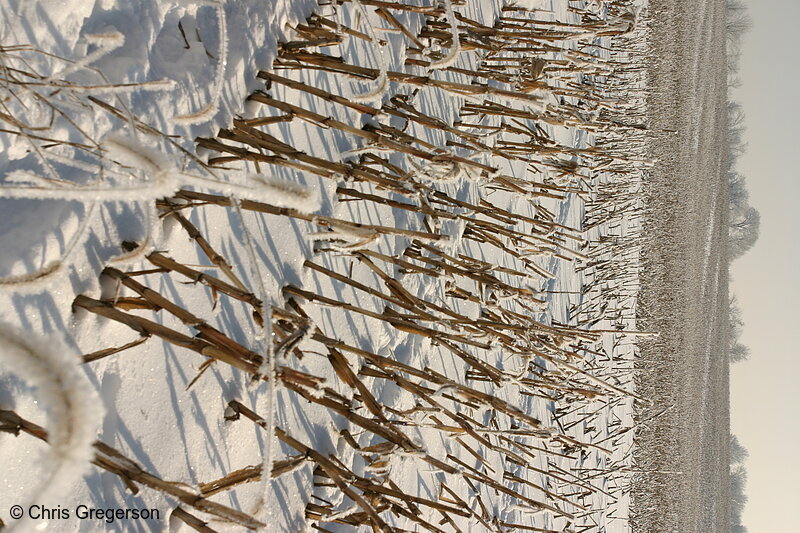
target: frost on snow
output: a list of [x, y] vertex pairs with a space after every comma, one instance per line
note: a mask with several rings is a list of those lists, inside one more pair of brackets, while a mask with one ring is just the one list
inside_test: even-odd
[[[37, 397], [48, 412], [50, 421], [48, 428], [49, 455], [44, 469], [45, 475], [34, 492], [36, 502], [44, 505], [58, 503], [57, 499], [72, 488], [73, 484], [86, 472], [94, 455], [93, 444], [104, 414], [101, 402], [93, 386], [79, 366], [80, 359], [61, 339], [37, 337], [4, 323], [0, 323], [0, 368], [18, 374], [36, 387], [38, 392]], [[11, 530], [26, 531], [28, 522], [24, 519], [13, 523]]]

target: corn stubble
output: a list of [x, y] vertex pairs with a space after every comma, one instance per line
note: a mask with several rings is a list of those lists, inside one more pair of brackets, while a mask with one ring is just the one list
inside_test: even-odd
[[[506, 5], [498, 21], [473, 21], [455, 10], [455, 22], [438, 4], [359, 0], [407, 45], [406, 71], [386, 71], [349, 62], [335, 51], [353, 41], [378, 46], [367, 33], [333, 20], [324, 7], [294, 28], [296, 40], [281, 44], [272, 70], [258, 74], [267, 85], [247, 98], [261, 107], [258, 117], [237, 119], [215, 136], [197, 139], [197, 145], [212, 152], [209, 167], [236, 166], [262, 172], [283, 168], [335, 180], [339, 202], [352, 208], [353, 220], [186, 189], [156, 203], [162, 219], [175, 222], [213, 267], [196, 267], [169, 250], [147, 253], [145, 269], [128, 271], [108, 265], [102, 276], [117, 288], [110, 297], [76, 296], [74, 306], [132, 329], [133, 341], [84, 355], [85, 364], [132, 353], [140, 345], [161, 340], [197, 356], [198, 372], [188, 386], [193, 387], [211, 365], [228, 365], [347, 421], [339, 433], [341, 454], [324, 454], [235, 398], [223, 397], [227, 409], [219, 417], [236, 424], [252, 423], [275, 436], [289, 452], [267, 467], [272, 481], [308, 466], [314, 474], [304, 513], [309, 526], [324, 532], [334, 524], [375, 531], [408, 531], [392, 524], [402, 520], [416, 531], [465, 531], [463, 524], [480, 524], [486, 531], [598, 532], [599, 495], [613, 504], [630, 490], [631, 449], [616, 453], [633, 427], [620, 420], [599, 420], [602, 410], [638, 399], [631, 388], [631, 361], [615, 361], [604, 340], [611, 338], [615, 348], [643, 334], [626, 327], [635, 314], [640, 239], [623, 228], [641, 216], [640, 178], [645, 161], [641, 101], [630, 81], [642, 71], [630, 49], [629, 29], [573, 7], [570, 23], [542, 20], [537, 13]], [[303, 222], [316, 242], [313, 256], [302, 265], [320, 282], [314, 290], [286, 283], [280, 302], [264, 302], [259, 289], [244, 282], [235, 261], [210, 244], [215, 240], [191, 222], [204, 211], [237, 209]], [[258, 519], [210, 498], [266, 478], [263, 464], [245, 465], [194, 487], [158, 478], [106, 444], [97, 441], [95, 465], [120, 477], [134, 494], [142, 485], [181, 501], [171, 515], [198, 531], [214, 531], [210, 517], [251, 529], [264, 526]], [[317, 318], [323, 309], [332, 314], [361, 317], [459, 361], [448, 369], [409, 364], [387, 351], [369, 349], [344, 340]], [[156, 289], [175, 282], [248, 308], [257, 326], [271, 332], [269, 351], [259, 354], [236, 340], [236, 333], [212, 326], [213, 319]], [[330, 159], [295, 148], [280, 126], [299, 121], [308, 127], [331, 130], [361, 149], [342, 159]], [[424, 496], [400, 484], [392, 458], [406, 456], [423, 464], [436, 489]], [[485, 495], [502, 494], [525, 512], [549, 514], [554, 530], [507, 522]], [[382, 104], [359, 102], [334, 90], [352, 80], [375, 82], [384, 74], [391, 85]], [[416, 221], [415, 228], [362, 222], [357, 215], [372, 209], [397, 209]], [[462, 102], [453, 121], [417, 103], [426, 91]], [[1, 411], [0, 430], [47, 438], [45, 430], [9, 411]], [[577, 228], [562, 223], [551, 207], [571, 197], [581, 199], [586, 213]], [[572, 264], [583, 280], [578, 290], [557, 290], [548, 285], [558, 264]], [[581, 149], [562, 144], [548, 132], [554, 126], [592, 135], [593, 142]], [[450, 445], [450, 454], [432, 456], [418, 437], [439, 433]], [[549, 305], [552, 293], [564, 293], [571, 304], [565, 321], [556, 320]], [[466, 67], [443, 61], [453, 46], [480, 59]], [[490, 193], [515, 194], [526, 209], [508, 210], [492, 200]], [[553, 407], [547, 424], [528, 411], [530, 397]], [[462, 200], [450, 184], [477, 182], [480, 197]], [[609, 1], [609, 18], [619, 19], [631, 2]], [[416, 288], [419, 276], [438, 286], [436, 294], [421, 294]], [[401, 390], [408, 400], [401, 406], [382, 390]], [[313, 84], [321, 71], [342, 83]], [[526, 170], [524, 178], [506, 171], [511, 164]], [[595, 43], [596, 37], [609, 37], [610, 51]], [[352, 8], [352, 2], [335, 2], [340, 11]], [[460, 226], [458, 243], [447, 227]], [[479, 314], [465, 312], [462, 304], [478, 307]], [[98, 100], [96, 104], [112, 114], [119, 112]], [[315, 359], [313, 373], [303, 363]]]

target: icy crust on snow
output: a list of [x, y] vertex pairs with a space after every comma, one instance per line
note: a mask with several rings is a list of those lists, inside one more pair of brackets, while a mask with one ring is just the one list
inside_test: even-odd
[[[240, 112], [248, 117], [270, 113], [244, 97], [265, 85], [255, 79], [258, 68], [269, 69], [279, 40], [292, 40], [285, 23], [301, 21], [317, 4], [310, 2], [204, 1], [76, 2], [74, 11], [57, 9], [49, 2], [25, 4], [0, 0], [0, 7], [11, 15], [2, 25], [3, 42], [31, 43], [66, 60], [23, 51], [40, 72], [61, 73], [72, 85], [49, 99], [78, 122], [54, 115], [60, 139], [90, 146], [47, 149], [43, 141], [22, 135], [1, 135], [0, 151], [10, 155], [1, 172], [10, 197], [21, 185], [48, 192], [23, 200], [0, 199], [30, 231], [1, 233], [4, 250], [21, 261], [0, 263], [7, 287], [0, 288], [0, 317], [29, 331], [64, 332], [85, 353], [136, 340], [130, 328], [70, 308], [76, 293], [116, 300], [125, 290], [106, 276], [96, 281], [104, 267], [126, 264], [138, 270], [152, 269], [143, 254], [165, 250], [177, 260], [211, 276], [222, 277], [221, 268], [200, 251], [173, 216], [160, 219], [153, 203], [164, 189], [183, 187], [232, 197], [231, 208], [195, 207], [188, 217], [261, 301], [261, 315], [284, 302], [282, 289], [290, 284], [380, 313], [383, 302], [302, 266], [308, 258], [373, 288], [384, 282], [372, 269], [346, 255], [359, 249], [389, 254], [408, 246], [409, 238], [351, 225], [348, 221], [426, 231], [424, 219], [387, 205], [337, 200], [336, 185], [362, 187], [282, 167], [235, 163], [209, 170], [193, 157], [196, 136], [213, 136]], [[249, 465], [270, 466], [296, 452], [273, 437], [273, 428], [282, 428], [323, 455], [333, 454], [360, 475], [389, 473], [405, 492], [435, 498], [442, 482], [463, 486], [462, 474], [433, 473], [419, 451], [391, 450], [384, 464], [371, 465], [341, 437], [346, 428], [362, 449], [380, 441], [340, 417], [310, 404], [282, 386], [257, 380], [216, 362], [187, 390], [204, 359], [153, 337], [142, 345], [84, 367], [108, 409], [99, 437], [162, 478], [195, 486]], [[354, 392], [332, 373], [321, 346], [306, 334], [297, 340], [306, 354], [303, 359], [271, 352], [272, 331], [259, 325], [252, 308], [180, 278], [152, 272], [136, 279], [174, 300], [264, 359], [257, 374], [270, 378], [282, 363], [324, 378], [312, 395], [326, 386], [351, 399]], [[398, 31], [381, 31], [387, 24], [359, 1], [326, 10], [326, 15], [366, 34], [368, 39], [348, 39], [340, 48], [344, 58], [379, 70], [378, 80], [367, 82], [307, 71], [293, 76], [377, 107], [408, 88], [386, 81], [386, 71], [405, 71], [407, 41]], [[307, 459], [278, 479], [244, 484], [214, 498], [261, 519], [267, 531], [305, 531], [312, 527], [305, 515], [306, 504], [328, 500], [342, 519], [356, 510], [340, 491], [314, 486], [315, 468]], [[464, 376], [469, 366], [439, 345], [361, 315], [309, 304], [310, 323], [352, 345], [449, 376]], [[612, 425], [631, 425], [631, 399], [612, 394], [554, 420], [554, 403], [523, 394], [527, 385], [511, 379], [496, 395], [542, 421], [538, 443], [553, 451], [562, 445], [552, 440], [561, 422], [575, 441], [610, 439]], [[575, 295], [591, 273], [555, 256], [560, 250], [529, 250], [539, 275], [530, 274], [525, 283], [546, 301], [537, 308], [544, 323], [570, 323], [570, 307], [592, 306]], [[476, 462], [456, 441], [426, 422], [417, 398], [389, 381], [363, 378], [376, 400], [399, 410], [421, 427], [407, 433], [423, 451], [439, 459], [452, 452], [472, 466]], [[435, 146], [442, 156], [463, 156], [448, 134], [386, 115], [364, 116], [274, 84], [271, 95], [345, 122], [361, 125], [388, 123]], [[382, 148], [295, 118], [268, 130], [306, 153], [338, 161]], [[408, 158], [409, 175], [465, 202], [479, 202], [486, 175], [446, 157], [436, 161]], [[134, 497], [112, 474], [95, 472], [84, 482], [74, 483], [65, 503], [93, 503], [99, 506], [157, 506], [167, 515], [177, 502], [147, 489]], [[577, 194], [557, 202], [497, 191], [489, 196], [496, 205], [532, 218], [540, 208], [554, 212], [558, 223], [580, 229], [585, 205]], [[596, 520], [608, 532], [627, 531], [628, 497], [616, 479], [594, 479], [593, 514], [582, 517], [581, 526]], [[568, 527], [564, 519], [483, 487], [479, 490], [492, 515], [504, 521], [551, 529]], [[518, 263], [464, 238], [465, 221], [443, 221], [441, 249], [499, 262], [502, 268], [520, 268]], [[422, 87], [414, 96], [416, 108], [452, 125], [464, 100], [481, 100]], [[612, 359], [600, 372], [601, 385], [613, 391], [615, 370], [627, 373], [635, 348], [623, 334], [606, 334], [600, 346]], [[453, 30], [454, 44], [420, 74], [468, 84], [471, 77], [444, 71], [448, 65], [474, 69], [478, 56], [462, 50]], [[626, 467], [632, 435], [626, 433], [610, 452], [594, 449], [579, 453], [583, 469]], [[410, 273], [402, 278], [405, 291], [434, 303], [446, 299], [445, 287], [474, 291], [474, 286], [457, 279], [447, 286]], [[499, 2], [445, 3], [445, 22], [455, 20], [453, 10], [489, 24], [499, 16]], [[310, 221], [257, 213], [241, 208], [247, 198], [313, 215]], [[590, 137], [564, 125], [543, 125], [564, 146], [586, 147]], [[517, 361], [498, 348], [488, 352], [493, 362], [521, 373], [531, 361], [549, 365], [533, 354]], [[234, 398], [263, 417], [258, 424], [234, 420], [227, 402]], [[487, 426], [493, 417], [505, 428], [519, 421], [482, 405], [470, 415]], [[566, 1], [530, 2], [557, 20], [569, 20]], [[524, 478], [523, 469], [494, 454], [484, 459], [498, 476], [507, 470]], [[397, 13], [397, 17], [415, 34], [425, 21], [416, 13]], [[459, 314], [480, 318], [481, 305], [465, 301], [452, 304]], [[163, 516], [152, 528], [189, 531], [176, 517]], [[528, 165], [515, 161], [497, 170], [511, 177], [525, 177]], [[432, 400], [455, 410], [449, 386], [438, 387]], [[142, 314], [176, 330], [183, 326], [179, 318], [146, 312]], [[43, 269], [52, 274], [27, 289], [15, 276], [31, 276]], [[552, 363], [580, 385], [586, 382], [568, 361]], [[590, 428], [581, 418], [591, 412], [601, 412], [602, 428]], [[537, 453], [531, 465], [549, 471], [552, 459]], [[216, 530], [237, 530], [217, 518], [201, 515]], [[485, 151], [475, 161], [492, 166], [500, 159]], [[635, 222], [616, 229], [620, 237], [636, 234]], [[523, 105], [539, 113], [549, 101], [525, 101]], [[544, 171], [567, 186], [576, 177]], [[136, 242], [140, 247], [123, 254], [121, 241]], [[343, 355], [356, 370], [362, 364], [356, 355]], [[509, 304], [513, 297], [496, 294], [495, 305]], [[527, 478], [544, 488], [548, 482], [544, 475]], [[92, 525], [72, 523], [67, 530], [91, 530]], [[42, 103], [33, 107], [45, 120], [50, 114]], [[625, 311], [634, 303], [621, 300], [613, 303]], [[484, 530], [463, 519], [463, 530]], [[314, 254], [319, 248], [332, 248], [342, 253]], [[116, 114], [87, 97], [115, 106]], [[124, 184], [140, 193], [126, 198]], [[8, 488], [1, 487], [0, 501], [8, 501]], [[345, 221], [320, 223], [326, 215]], [[614, 329], [606, 319], [595, 327]], [[417, 527], [399, 519], [399, 527]]]

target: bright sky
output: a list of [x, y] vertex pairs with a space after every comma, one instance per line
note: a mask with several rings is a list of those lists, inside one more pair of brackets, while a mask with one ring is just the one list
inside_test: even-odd
[[751, 348], [751, 360], [733, 365], [731, 383], [732, 430], [749, 451], [747, 493], [749, 497], [743, 520], [751, 533], [798, 530], [797, 513], [800, 496], [800, 467], [796, 457], [800, 435], [800, 327], [795, 303], [800, 302], [800, 209], [795, 203], [800, 196], [800, 136], [796, 132], [800, 123], [797, 48], [797, 22], [800, 18], [800, 2], [783, 0], [746, 0], [755, 25], [745, 38], [741, 69], [743, 84], [732, 96], [743, 104], [746, 114], [748, 153], [740, 160], [740, 169], [747, 178], [751, 204], [761, 212], [761, 236], [754, 248], [734, 263], [732, 289], [741, 302], [745, 324], [742, 342]]

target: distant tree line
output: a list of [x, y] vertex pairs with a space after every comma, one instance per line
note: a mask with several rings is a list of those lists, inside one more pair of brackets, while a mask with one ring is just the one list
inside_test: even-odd
[[749, 348], [741, 343], [740, 340], [744, 324], [742, 317], [741, 309], [735, 296], [731, 296], [729, 304], [729, 357], [731, 362], [737, 362], [745, 360], [749, 358], [750, 352]]
[[[746, 152], [747, 147], [744, 139], [745, 125], [745, 116], [742, 106], [737, 102], [728, 100], [728, 139], [727, 172], [730, 193], [729, 248], [731, 260], [741, 256], [754, 245], [759, 236], [760, 220], [759, 212], [749, 205], [749, 195], [746, 185], [745, 176], [738, 171], [737, 166], [738, 159]], [[742, 0], [727, 0], [726, 34], [727, 38], [726, 47], [728, 65], [729, 85], [738, 85], [738, 68], [742, 38], [751, 25], [751, 21]], [[749, 348], [740, 342], [743, 326], [742, 314], [735, 295], [729, 302], [729, 337], [728, 354], [731, 362], [737, 362], [749, 359]]]
[[[760, 213], [749, 204], [749, 196], [744, 175], [737, 170], [738, 159], [748, 150], [744, 139], [745, 125], [744, 112], [740, 103], [728, 100], [728, 139], [727, 172], [730, 194], [729, 244], [730, 260], [740, 257], [752, 247], [758, 239], [760, 227]], [[744, 0], [726, 0], [726, 46], [728, 85], [729, 90], [742, 84], [739, 74], [742, 38], [752, 25], [752, 20], [749, 15]], [[744, 463], [749, 454], [735, 435], [730, 434], [730, 495], [731, 533], [746, 533], [747, 529], [742, 522], [742, 514], [748, 498], [746, 493], [747, 473]], [[736, 296], [730, 298], [729, 313], [729, 357], [731, 362], [743, 361], [749, 357], [749, 349], [739, 341], [744, 324]]]
[[747, 11], [747, 7], [744, 0], [726, 0], [726, 53], [728, 60], [729, 86], [733, 87], [737, 87], [741, 84], [738, 74], [739, 61], [741, 53], [742, 36], [749, 31], [752, 26], [752, 20]]
[[747, 147], [744, 138], [744, 113], [740, 104], [731, 100], [728, 104], [728, 144], [727, 171], [730, 195], [730, 216], [729, 221], [730, 257], [731, 261], [741, 256], [753, 246], [758, 239], [760, 226], [760, 214], [755, 208], [749, 205], [749, 195], [746, 184], [745, 176], [738, 171], [737, 166], [738, 159], [746, 152]]
[[[728, 141], [727, 170], [730, 192], [730, 224], [729, 228], [730, 244], [730, 259], [732, 260], [741, 256], [754, 245], [758, 238], [760, 226], [760, 213], [749, 205], [749, 197], [744, 176], [737, 169], [738, 159], [748, 150], [744, 139], [745, 125], [745, 116], [741, 105], [737, 102], [729, 100], [728, 107]], [[742, 39], [745, 33], [751, 28], [752, 22], [743, 0], [726, 0], [726, 46], [728, 81], [729, 89], [740, 85], [739, 66]]]
[[736, 435], [730, 434], [730, 465], [731, 487], [731, 533], [746, 533], [747, 529], [742, 523], [742, 514], [746, 503], [748, 499], [746, 494], [747, 472], [744, 464], [749, 454], [747, 450], [740, 444]]

